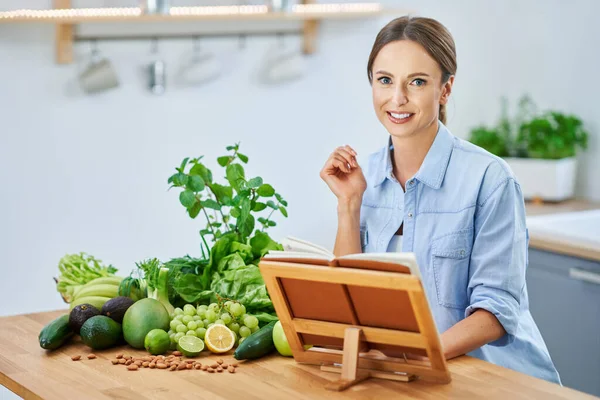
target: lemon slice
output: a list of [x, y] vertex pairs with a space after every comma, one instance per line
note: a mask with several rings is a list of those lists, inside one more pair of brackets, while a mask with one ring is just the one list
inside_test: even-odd
[[235, 341], [235, 336], [233, 332], [228, 328], [224, 325], [216, 324], [209, 327], [206, 332], [205, 337], [205, 342], [206, 346], [211, 352], [216, 353], [223, 353], [228, 351], [232, 349], [234, 345]]

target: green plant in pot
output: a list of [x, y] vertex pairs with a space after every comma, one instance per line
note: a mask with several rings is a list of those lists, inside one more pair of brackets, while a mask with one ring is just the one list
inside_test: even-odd
[[586, 149], [587, 145], [588, 133], [584, 130], [582, 121], [574, 115], [568, 115], [554, 111], [548, 111], [542, 115], [533, 118], [522, 123], [519, 127], [516, 143], [525, 149], [529, 158], [546, 159], [561, 159], [571, 157], [575, 157], [577, 148]]
[[520, 184], [525, 198], [558, 201], [564, 200], [573, 196], [577, 162], [576, 161], [577, 149], [587, 149], [588, 132], [584, 129], [582, 120], [576, 116], [552, 110], [539, 113], [529, 96], [522, 96], [519, 102], [517, 116], [511, 120], [508, 115], [507, 101], [503, 97], [502, 115], [496, 126], [490, 127], [482, 125], [471, 130], [469, 141], [504, 159], [512, 170]]

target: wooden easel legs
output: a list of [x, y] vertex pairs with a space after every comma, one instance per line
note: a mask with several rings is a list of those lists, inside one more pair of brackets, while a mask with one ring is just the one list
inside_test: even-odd
[[[344, 340], [344, 346], [341, 373], [341, 379], [337, 380], [326, 385], [326, 389], [336, 391], [341, 391], [347, 389], [353, 385], [372, 377], [377, 378], [401, 381], [412, 381], [415, 375], [402, 375], [380, 371], [373, 370], [362, 368], [358, 368], [358, 361], [360, 341], [362, 333], [361, 329], [351, 327], [345, 329]], [[340, 368], [335, 366], [321, 366], [321, 371], [332, 372], [340, 372]]]

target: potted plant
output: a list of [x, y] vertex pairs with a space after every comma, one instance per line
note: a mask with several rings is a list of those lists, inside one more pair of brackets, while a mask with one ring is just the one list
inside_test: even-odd
[[522, 96], [519, 105], [519, 115], [512, 121], [508, 118], [506, 99], [503, 99], [502, 115], [498, 124], [494, 127], [480, 126], [472, 129], [469, 140], [473, 143], [504, 159], [512, 170], [520, 184], [525, 200], [538, 199], [548, 201], [562, 201], [573, 197], [577, 170], [577, 148], [586, 149], [588, 134], [584, 129], [582, 121], [576, 116], [554, 111], [537, 112], [533, 103], [528, 96]]

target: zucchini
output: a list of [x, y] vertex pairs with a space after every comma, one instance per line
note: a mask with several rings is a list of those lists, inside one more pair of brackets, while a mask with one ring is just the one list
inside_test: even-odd
[[59, 348], [62, 345], [74, 334], [68, 324], [69, 318], [69, 314], [65, 314], [48, 323], [41, 331], [39, 335], [39, 341], [40, 345], [43, 349], [52, 350]]
[[266, 355], [275, 350], [275, 347], [273, 339], [273, 331], [276, 321], [273, 321], [263, 327], [246, 338], [237, 348], [234, 353], [234, 358], [238, 360], [251, 359], [259, 358]]

